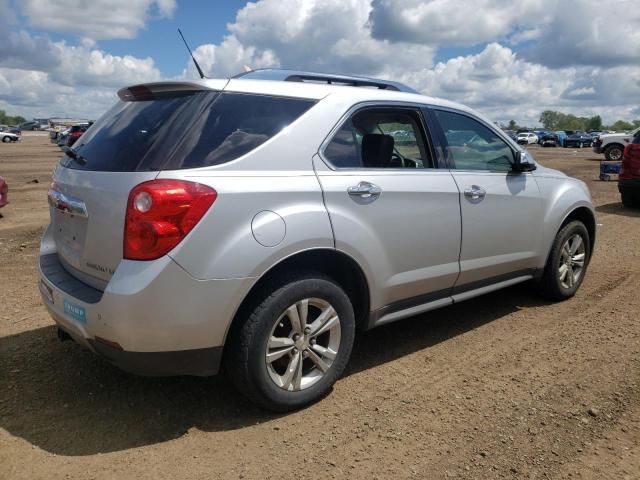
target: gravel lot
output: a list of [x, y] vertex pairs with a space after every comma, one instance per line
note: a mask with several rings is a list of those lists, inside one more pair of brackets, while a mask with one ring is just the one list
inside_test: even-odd
[[540, 300], [527, 285], [522, 285], [359, 335], [349, 370], [327, 399], [305, 410], [280, 417], [264, 413], [237, 396], [225, 378], [142, 379], [122, 373], [71, 342], [59, 343], [53, 324], [40, 303], [35, 265], [39, 241], [48, 217], [45, 194], [59, 151], [44, 135], [26, 135], [19, 144], [0, 144], [0, 173], [10, 183], [10, 205], [0, 210], [0, 437], [0, 478], [247, 478], [344, 478], [360, 479], [447, 478], [640, 478], [640, 212], [622, 208], [615, 182], [598, 182], [598, 156], [586, 150], [530, 148], [537, 160], [587, 181], [598, 209], [598, 240], [586, 280], [575, 299], [555, 305]]

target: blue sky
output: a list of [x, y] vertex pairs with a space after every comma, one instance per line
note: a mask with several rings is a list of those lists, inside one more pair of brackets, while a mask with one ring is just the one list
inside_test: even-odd
[[226, 77], [249, 67], [280, 67], [376, 76], [402, 81], [425, 93], [468, 104], [499, 121], [515, 120], [534, 126], [542, 110], [553, 109], [588, 116], [599, 114], [607, 121], [640, 118], [640, 13], [632, 0], [609, 0], [605, 9], [601, 0], [532, 0], [516, 2], [509, 0], [261, 0], [257, 2], [176, 0], [0, 0], [0, 109], [27, 117], [64, 114], [97, 117], [114, 102], [117, 89], [134, 83], [194, 78], [195, 73], [176, 31], [181, 27], [208, 77]]

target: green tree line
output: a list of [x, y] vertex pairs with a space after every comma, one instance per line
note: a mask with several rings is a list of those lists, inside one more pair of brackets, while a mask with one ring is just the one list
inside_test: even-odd
[[[610, 125], [604, 125], [600, 116], [598, 115], [591, 117], [578, 117], [574, 115], [556, 111], [546, 110], [540, 114], [539, 122], [543, 125], [544, 129], [553, 131], [562, 130], [611, 130], [615, 131], [630, 130], [640, 127], [640, 118], [630, 122], [619, 120]], [[512, 119], [506, 127], [512, 130], [516, 130], [521, 127]]]
[[24, 117], [20, 116], [8, 116], [4, 110], [0, 110], [0, 124], [3, 125], [16, 125], [22, 123], [26, 121]]

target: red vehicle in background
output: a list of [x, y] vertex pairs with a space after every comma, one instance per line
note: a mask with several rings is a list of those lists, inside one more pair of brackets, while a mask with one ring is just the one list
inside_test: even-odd
[[4, 206], [9, 203], [8, 200], [8, 186], [5, 180], [1, 177], [0, 178], [0, 208]]
[[86, 125], [75, 125], [71, 127], [70, 131], [67, 136], [66, 142], [66, 146], [71, 147], [86, 131], [93, 123], [90, 123]]
[[622, 167], [620, 171], [618, 186], [622, 202], [625, 206], [632, 207], [640, 207], [640, 132], [637, 132], [631, 143], [627, 144], [623, 152]]

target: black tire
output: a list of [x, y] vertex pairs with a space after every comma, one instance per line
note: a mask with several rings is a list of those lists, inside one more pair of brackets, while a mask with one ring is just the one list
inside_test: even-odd
[[623, 148], [616, 144], [608, 146], [605, 150], [604, 153], [606, 160], [611, 161], [620, 161], [622, 158]]
[[[335, 382], [342, 374], [350, 358], [355, 334], [355, 321], [353, 308], [349, 298], [337, 283], [320, 273], [302, 273], [273, 281], [254, 298], [248, 317], [232, 332], [228, 349], [224, 358], [225, 369], [231, 381], [239, 391], [254, 403], [265, 409], [277, 412], [285, 412], [299, 409], [317, 401], [327, 395]], [[329, 302], [336, 312], [339, 318], [341, 332], [338, 352], [333, 362], [321, 379], [307, 388], [296, 391], [286, 390], [275, 384], [269, 375], [265, 358], [268, 340], [277, 321], [287, 308], [301, 300], [313, 297]]]
[[4, 143], [8, 143], [12, 141], [11, 137], [7, 136], [4, 136], [2, 139], [2, 140]]
[[631, 193], [627, 191], [623, 191], [622, 193], [621, 191], [621, 199], [622, 203], [625, 207], [629, 207], [631, 208], [640, 206], [640, 199]]
[[[562, 227], [557, 234], [552, 246], [543, 274], [538, 283], [540, 292], [546, 298], [557, 301], [561, 301], [573, 297], [580, 286], [586, 274], [591, 255], [591, 246], [588, 232], [584, 224], [579, 221], [573, 221]], [[568, 288], [561, 283], [558, 272], [558, 268], [561, 262], [562, 250], [567, 240], [577, 234], [580, 236], [584, 245], [585, 253], [584, 264], [581, 275], [572, 287]]]

